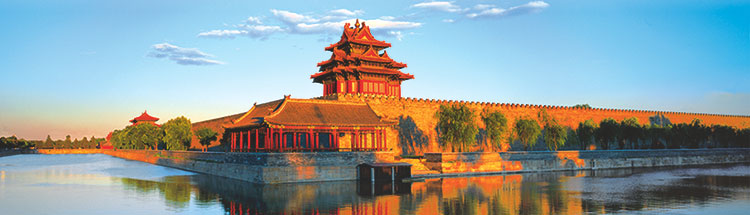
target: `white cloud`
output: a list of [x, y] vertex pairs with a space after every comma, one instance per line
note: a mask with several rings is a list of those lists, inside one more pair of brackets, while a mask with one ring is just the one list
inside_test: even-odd
[[474, 7], [479, 11], [477, 12], [470, 13], [466, 15], [469, 18], [497, 17], [517, 15], [532, 13], [541, 11], [543, 9], [549, 6], [549, 4], [543, 1], [534, 1], [525, 4], [508, 8], [509, 9], [498, 8], [491, 5], [478, 5]]
[[495, 5], [485, 4], [478, 4], [473, 7], [474, 10], [482, 10], [495, 7]]
[[213, 30], [199, 33], [198, 37], [224, 38], [234, 38], [237, 36], [243, 36], [255, 38], [267, 39], [271, 35], [275, 33], [285, 32], [280, 26], [254, 25], [239, 24], [234, 26], [238, 29], [226, 30]]
[[352, 11], [345, 9], [336, 9], [338, 10], [333, 10], [329, 12], [329, 14], [334, 15], [342, 16], [346, 16], [350, 17], [353, 16], [362, 15], [364, 12], [361, 10], [356, 10]]
[[[259, 39], [267, 39], [270, 35], [278, 33], [291, 34], [319, 34], [327, 36], [341, 33], [346, 22], [353, 24], [357, 21], [354, 17], [365, 13], [361, 10], [354, 10], [342, 9], [332, 10], [320, 15], [304, 15], [294, 12], [281, 10], [271, 9], [272, 16], [277, 21], [278, 25], [260, 25], [266, 21], [256, 17], [251, 17], [246, 20], [244, 24], [233, 25], [234, 29], [225, 29], [213, 30], [199, 33], [197, 37], [218, 38], [234, 38], [238, 36], [242, 36]], [[361, 22], [365, 22], [370, 28], [373, 33], [377, 35], [397, 37], [399, 40], [402, 36], [388, 33], [421, 27], [422, 23], [406, 21], [396, 21], [396, 18], [391, 16], [384, 16], [380, 18], [368, 20], [360, 19]]]
[[395, 20], [395, 17], [391, 16], [382, 16], [378, 19], [385, 20], [391, 21], [389, 20]]
[[443, 19], [442, 21], [446, 23], [452, 23], [456, 21], [452, 19], [451, 19]]
[[400, 41], [402, 40], [403, 36], [402, 32], [400, 31], [389, 31], [388, 34], [395, 37], [396, 38]]
[[[336, 33], [341, 32], [345, 23], [354, 23], [357, 21], [354, 19], [345, 20], [336, 22], [310, 23], [302, 23], [298, 24], [293, 27], [293, 31], [296, 33], [306, 34], [315, 33], [322, 33], [327, 32]], [[376, 19], [371, 20], [359, 20], [369, 27], [373, 33], [379, 33], [388, 32], [394, 30], [413, 29], [421, 26], [421, 23], [402, 21], [395, 21]]]
[[209, 59], [207, 58], [212, 56], [199, 50], [195, 48], [184, 48], [174, 45], [167, 43], [160, 43], [152, 46], [153, 50], [149, 54], [148, 56], [158, 58], [166, 58], [177, 63], [181, 65], [209, 65], [224, 64], [224, 62]]
[[307, 22], [317, 22], [320, 21], [311, 17], [287, 11], [281, 10], [271, 9], [272, 14], [278, 19], [285, 23], [290, 24], [295, 24]]
[[467, 10], [465, 9], [464, 9], [452, 3], [454, 3], [455, 2], [443, 1], [434, 1], [430, 2], [426, 2], [418, 3], [411, 6], [413, 7], [439, 11], [455, 13], [459, 12], [463, 12]]
[[256, 24], [258, 25], [263, 24], [259, 17], [252, 17], [252, 16], [247, 19], [246, 20], [245, 22], [249, 24]]

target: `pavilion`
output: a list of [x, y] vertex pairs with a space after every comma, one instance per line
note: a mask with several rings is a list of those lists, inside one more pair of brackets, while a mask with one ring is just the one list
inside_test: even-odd
[[386, 151], [386, 126], [394, 126], [395, 122], [382, 121], [366, 103], [324, 100], [310, 99], [294, 99], [286, 95], [283, 99], [255, 105], [242, 116], [223, 125], [225, 129], [225, 135], [229, 135], [230, 150], [241, 152], [279, 152], [302, 151]]

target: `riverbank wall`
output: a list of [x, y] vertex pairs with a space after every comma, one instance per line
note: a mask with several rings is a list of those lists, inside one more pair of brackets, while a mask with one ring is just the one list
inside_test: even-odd
[[657, 150], [615, 150], [534, 152], [505, 152], [425, 153], [424, 159], [396, 159], [391, 152], [328, 152], [306, 153], [244, 153], [144, 150], [57, 149], [40, 149], [33, 152], [44, 154], [86, 154], [101, 153], [120, 158], [138, 161], [195, 172], [219, 176], [263, 184], [350, 180], [356, 180], [356, 166], [363, 163], [390, 162], [405, 162], [412, 163], [412, 174], [414, 178], [448, 177], [549, 171], [587, 170], [650, 167], [741, 163], [750, 163], [750, 149], [738, 148], [729, 149], [679, 149]]
[[732, 148], [730, 149], [682, 149], [660, 150], [602, 150], [590, 151], [518, 152], [486, 153], [480, 152], [458, 153], [425, 153], [423, 162], [426, 167], [439, 173], [436, 174], [415, 174], [415, 177], [436, 177], [493, 174], [547, 171], [586, 170], [626, 168], [679, 166], [717, 164], [750, 163], [750, 149], [740, 148]]
[[329, 152], [307, 153], [242, 153], [175, 151], [151, 150], [124, 150], [72, 149], [70, 150], [36, 150], [42, 154], [82, 154], [101, 153], [120, 158], [144, 162], [174, 168], [195, 172], [219, 176], [262, 184], [271, 184], [301, 182], [356, 180], [356, 165], [364, 163], [393, 162], [393, 155], [389, 152]]

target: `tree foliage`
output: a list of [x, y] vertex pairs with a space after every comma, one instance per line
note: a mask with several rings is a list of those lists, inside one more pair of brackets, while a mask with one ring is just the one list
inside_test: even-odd
[[168, 120], [162, 127], [164, 134], [162, 139], [166, 146], [166, 150], [186, 150], [190, 147], [190, 143], [192, 139], [192, 125], [189, 119], [183, 116]]
[[196, 136], [199, 140], [200, 144], [206, 147], [210, 145], [212, 141], [216, 141], [217, 139], [218, 133], [212, 129], [206, 127], [202, 127], [198, 129], [197, 129], [195, 133]]
[[596, 131], [596, 138], [598, 143], [601, 148], [605, 150], [609, 149], [609, 144], [615, 141], [619, 135], [619, 123], [611, 118], [606, 118], [600, 122], [599, 127]]
[[[636, 117], [625, 118], [621, 123], [622, 135], [622, 140], [617, 142], [622, 143], [626, 141], [629, 143], [631, 149], [635, 149], [637, 144], [639, 140], [643, 138], [644, 134], [643, 135], [643, 130]], [[622, 149], [625, 147], [621, 144], [620, 148]]]
[[441, 105], [440, 110], [436, 113], [436, 117], [438, 120], [437, 126], [439, 133], [439, 140], [443, 145], [448, 144], [452, 147], [454, 151], [463, 151], [467, 150], [476, 143], [476, 136], [478, 133], [478, 129], [476, 125], [474, 112], [464, 105], [459, 105], [449, 106]]
[[548, 114], [545, 109], [539, 112], [539, 118], [541, 118], [544, 123], [543, 138], [549, 150], [556, 151], [560, 147], [564, 145], [567, 139], [567, 129], [558, 123], [556, 119]]
[[593, 120], [589, 119], [585, 121], [580, 123], [579, 123], [577, 131], [576, 129], [576, 134], [578, 138], [580, 144], [581, 150], [586, 150], [589, 145], [593, 144], [595, 136], [595, 133], [598, 128], [597, 124], [593, 121]]
[[535, 144], [541, 132], [541, 129], [539, 125], [536, 120], [523, 117], [516, 122], [514, 130], [516, 136], [520, 141], [524, 147], [524, 151], [531, 147], [532, 149]]
[[503, 141], [502, 137], [507, 130], [507, 120], [505, 116], [499, 111], [489, 112], [487, 111], [482, 113], [481, 119], [485, 125], [485, 129], [487, 134], [487, 138], [490, 142], [493, 147], [499, 148], [502, 150], [507, 150], [507, 148], [503, 146]]

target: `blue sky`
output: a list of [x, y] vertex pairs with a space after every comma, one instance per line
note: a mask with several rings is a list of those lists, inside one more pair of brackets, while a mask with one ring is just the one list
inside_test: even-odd
[[560, 105], [589, 104], [596, 107], [750, 115], [750, 1], [640, 1], [626, 0], [604, 1], [375, 1], [271, 1], [63, 1], [5, 0], [0, 3], [0, 78], [0, 136], [15, 135], [31, 139], [42, 139], [48, 134], [59, 139], [70, 133], [74, 138], [105, 135], [111, 130], [123, 127], [144, 110], [164, 121], [184, 114], [194, 122], [246, 111], [256, 102], [266, 102], [289, 94], [298, 99], [322, 95], [322, 85], [312, 83], [308, 76], [317, 71], [316, 63], [331, 57], [323, 48], [337, 41], [343, 28], [343, 22], [358, 18], [367, 22], [377, 38], [391, 43], [388, 53], [393, 59], [409, 64], [403, 71], [416, 76], [403, 84], [403, 96], [410, 97], [494, 102]]

